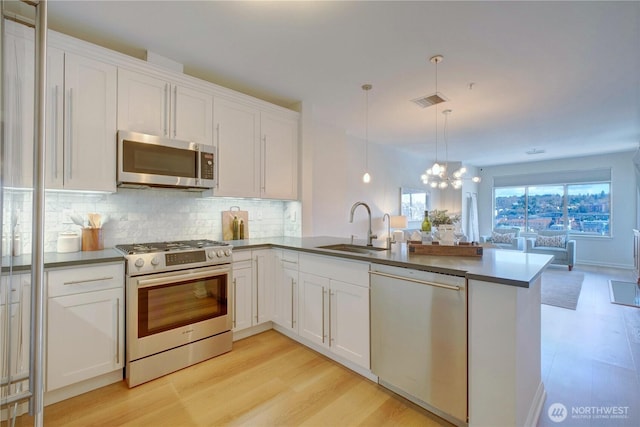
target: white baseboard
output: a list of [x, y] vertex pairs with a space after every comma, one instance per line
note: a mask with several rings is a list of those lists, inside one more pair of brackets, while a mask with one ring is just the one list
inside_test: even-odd
[[582, 265], [586, 266], [597, 267], [610, 268], [614, 268], [626, 270], [634, 270], [634, 266], [627, 264], [605, 263], [589, 261], [578, 260], [574, 267], [578, 267]]
[[124, 377], [122, 368], [118, 370], [93, 378], [74, 384], [54, 390], [46, 392], [44, 395], [44, 404], [45, 406], [59, 402], [88, 392], [120, 381], [123, 381]]
[[264, 323], [238, 331], [233, 331], [233, 341], [237, 341], [266, 331], [272, 329], [273, 329], [273, 323], [270, 321]]
[[273, 329], [280, 333], [325, 356], [330, 359], [331, 359], [355, 372], [360, 375], [378, 384], [378, 377], [369, 370], [331, 352], [328, 348], [320, 346], [298, 335], [291, 331], [276, 324], [273, 324]]

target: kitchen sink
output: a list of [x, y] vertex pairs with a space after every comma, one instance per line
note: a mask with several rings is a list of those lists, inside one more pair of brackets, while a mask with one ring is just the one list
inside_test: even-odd
[[381, 251], [385, 251], [388, 249], [377, 247], [360, 245], [348, 244], [335, 244], [331, 245], [319, 246], [316, 248], [322, 249], [326, 249], [346, 252], [368, 254], [374, 252]]

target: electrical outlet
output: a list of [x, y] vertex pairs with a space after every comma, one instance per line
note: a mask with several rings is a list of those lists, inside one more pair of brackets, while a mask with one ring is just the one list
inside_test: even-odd
[[256, 219], [259, 221], [263, 219], [263, 214], [262, 210], [258, 210], [256, 213]]
[[73, 211], [69, 209], [63, 209], [62, 214], [61, 223], [64, 224], [73, 224], [73, 222], [70, 217]]

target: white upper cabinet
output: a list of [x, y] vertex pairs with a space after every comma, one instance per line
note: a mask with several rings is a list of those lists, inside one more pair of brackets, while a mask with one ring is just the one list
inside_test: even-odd
[[266, 198], [283, 199], [296, 199], [298, 183], [298, 121], [262, 112], [261, 116], [262, 154], [262, 181], [261, 196]]
[[209, 145], [213, 145], [213, 96], [202, 90], [198, 90], [175, 84], [165, 79], [121, 68], [118, 71], [118, 129], [133, 131], [170, 138], [195, 142]]
[[[116, 131], [116, 96], [117, 68], [110, 64], [48, 46], [47, 51], [47, 97], [46, 124], [45, 185], [47, 189], [57, 189], [115, 191]], [[5, 96], [6, 126], [5, 133], [6, 146], [4, 156], [13, 161], [4, 163], [9, 170], [5, 170], [7, 186], [28, 187], [32, 186], [33, 164], [34, 119], [34, 52], [33, 31], [19, 24], [7, 22], [8, 35], [3, 55], [6, 62], [5, 85], [7, 89]]]
[[48, 104], [46, 112], [47, 116], [46, 124], [45, 187], [51, 189], [63, 189], [65, 184], [64, 175], [64, 140], [65, 136], [64, 115], [65, 98], [64, 89], [64, 51], [53, 47], [47, 47], [47, 91], [46, 96]]
[[298, 165], [298, 121], [285, 116], [281, 117], [273, 113], [265, 113], [254, 107], [241, 102], [216, 97], [214, 102], [215, 144], [218, 150], [218, 185], [214, 192], [216, 196], [257, 197], [279, 199], [297, 199]]
[[217, 186], [213, 193], [217, 196], [260, 197], [260, 115], [258, 110], [238, 102], [216, 97], [214, 103], [214, 116], [215, 122], [218, 169]]
[[116, 191], [116, 108], [117, 68], [112, 65], [89, 58], [69, 53], [64, 53], [64, 134], [63, 151], [64, 189], [85, 190]]

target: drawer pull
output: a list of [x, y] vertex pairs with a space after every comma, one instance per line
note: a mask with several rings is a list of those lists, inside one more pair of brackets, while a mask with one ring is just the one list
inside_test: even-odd
[[87, 283], [112, 280], [115, 278], [112, 276], [110, 277], [104, 277], [92, 279], [90, 279], [75, 281], [64, 282], [64, 285], [75, 285]]

